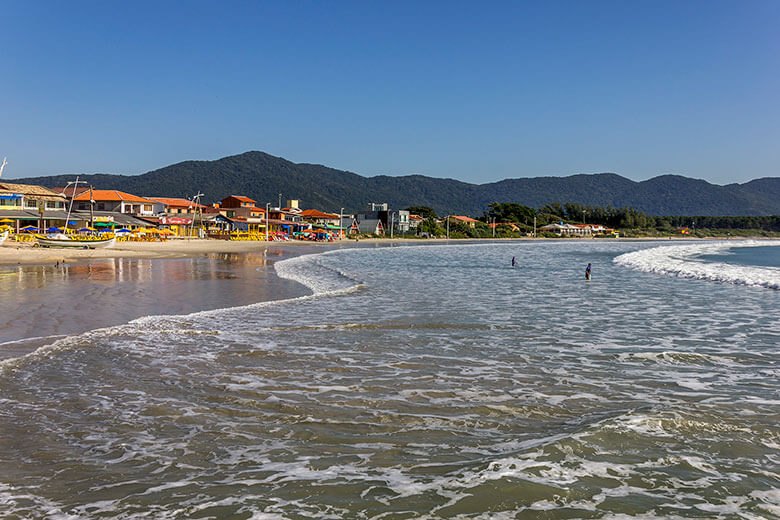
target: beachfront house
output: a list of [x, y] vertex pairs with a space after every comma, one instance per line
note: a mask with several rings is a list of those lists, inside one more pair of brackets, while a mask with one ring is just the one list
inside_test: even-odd
[[153, 196], [155, 197], [147, 197], [151, 200], [155, 201], [154, 210], [154, 214], [158, 215], [162, 213], [169, 216], [183, 214], [191, 214], [200, 212], [207, 207], [184, 198], [158, 197]]
[[41, 226], [45, 228], [64, 225], [67, 214], [66, 197], [42, 186], [12, 183], [0, 181], [0, 219], [17, 233], [22, 227], [31, 226]]
[[117, 190], [93, 190], [87, 189], [77, 194], [73, 198], [73, 208], [80, 211], [88, 211], [91, 209], [95, 211], [104, 211], [143, 216], [150, 216], [154, 215], [154, 208], [156, 201]]
[[[355, 219], [357, 220], [360, 233], [383, 234], [390, 231], [391, 227], [394, 233], [403, 233], [408, 232], [411, 226], [411, 215], [409, 211], [405, 210], [393, 210], [389, 208], [387, 203], [370, 203], [367, 210], [359, 211], [355, 214]], [[376, 226], [377, 221], [382, 225]]]
[[590, 227], [583, 225], [576, 225], [560, 222], [542, 226], [538, 229], [541, 231], [545, 231], [554, 233], [560, 236], [591, 236], [592, 234]]
[[466, 216], [456, 215], [450, 215], [449, 218], [451, 224], [456, 223], [460, 223], [465, 225], [473, 229], [476, 225], [478, 221], [475, 219]]

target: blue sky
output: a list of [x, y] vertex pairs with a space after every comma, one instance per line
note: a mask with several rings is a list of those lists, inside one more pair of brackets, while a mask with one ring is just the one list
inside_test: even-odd
[[9, 156], [4, 178], [69, 173], [141, 173], [187, 159], [211, 160], [256, 149], [297, 162], [318, 163], [368, 176], [418, 174], [482, 183], [508, 178], [614, 172], [638, 181], [671, 172], [723, 184], [780, 175], [780, 1], [721, 1], [383, 2], [200, 2], [0, 1], [0, 157]]

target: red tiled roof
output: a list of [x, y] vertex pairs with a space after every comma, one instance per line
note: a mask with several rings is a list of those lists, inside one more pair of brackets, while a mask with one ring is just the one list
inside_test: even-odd
[[[92, 190], [92, 199], [96, 201], [116, 201], [135, 202], [153, 204], [155, 201], [116, 190]], [[73, 200], [78, 201], [90, 201], [90, 192], [88, 191], [75, 196]]]
[[87, 186], [70, 186], [66, 187], [58, 187], [52, 188], [52, 191], [55, 191], [56, 193], [65, 195], [67, 197], [72, 197], [74, 192], [77, 194], [80, 194], [91, 189]]
[[469, 222], [478, 222], [477, 220], [466, 216], [452, 215], [450, 217], [460, 221]]
[[181, 198], [150, 197], [150, 199], [163, 204], [167, 206], [184, 207], [188, 208], [192, 207], [197, 208], [203, 208], [207, 207], [193, 202], [187, 199]]
[[232, 198], [237, 200], [241, 202], [247, 202], [256, 203], [256, 201], [244, 196], [232, 195], [228, 197], [225, 198]]
[[304, 217], [320, 218], [335, 219], [339, 218], [339, 215], [335, 214], [325, 213], [315, 209], [311, 209], [307, 210], [300, 211], [300, 215]]

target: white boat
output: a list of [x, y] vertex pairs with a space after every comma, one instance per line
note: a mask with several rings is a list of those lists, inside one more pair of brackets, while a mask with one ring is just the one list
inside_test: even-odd
[[4, 230], [6, 231], [0, 232], [0, 244], [1, 244], [8, 238], [9, 234], [9, 230]]
[[40, 236], [36, 236], [36, 242], [39, 247], [52, 247], [75, 248], [87, 249], [104, 248], [109, 248], [114, 246], [116, 241], [115, 237], [104, 239], [74, 239], [63, 234], [51, 234], [44, 237]]

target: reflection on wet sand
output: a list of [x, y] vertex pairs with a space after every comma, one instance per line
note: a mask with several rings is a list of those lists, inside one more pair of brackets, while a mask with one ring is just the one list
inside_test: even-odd
[[271, 264], [291, 255], [280, 249], [249, 254], [235, 253], [210, 254], [192, 258], [174, 259], [118, 258], [96, 259], [87, 263], [46, 266], [24, 266], [0, 268], [0, 358], [12, 357], [52, 341], [51, 336], [69, 335], [100, 327], [121, 324], [141, 316], [161, 314], [181, 314], [303, 295], [308, 291], [295, 283], [277, 278]]

